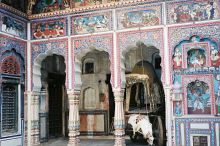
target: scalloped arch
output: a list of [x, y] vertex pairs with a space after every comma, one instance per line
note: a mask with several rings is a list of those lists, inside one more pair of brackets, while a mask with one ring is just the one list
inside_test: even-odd
[[55, 50], [48, 50], [45, 52], [40, 54], [34, 59], [33, 64], [33, 74], [32, 72], [33, 78], [33, 91], [41, 92], [40, 91], [42, 86], [41, 79], [41, 62], [48, 56], [52, 56], [53, 54], [60, 55], [64, 57], [64, 62], [66, 65], [66, 59], [64, 55], [60, 53]]

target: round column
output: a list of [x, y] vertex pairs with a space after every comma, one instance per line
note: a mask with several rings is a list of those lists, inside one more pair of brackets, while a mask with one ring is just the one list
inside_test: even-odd
[[80, 144], [79, 136], [80, 134], [79, 130], [80, 128], [79, 111], [79, 103], [80, 91], [76, 91], [75, 89], [75, 91], [71, 90], [72, 91], [68, 91], [69, 108], [69, 127], [68, 125], [69, 131], [69, 135], [68, 133], [69, 137], [68, 146], [79, 146]]
[[123, 107], [124, 95], [124, 89], [119, 88], [115, 88], [113, 89], [115, 100], [115, 113], [114, 122], [115, 134], [114, 132], [115, 137], [115, 141], [114, 146], [123, 146], [127, 145], [125, 143], [125, 128], [124, 111]]

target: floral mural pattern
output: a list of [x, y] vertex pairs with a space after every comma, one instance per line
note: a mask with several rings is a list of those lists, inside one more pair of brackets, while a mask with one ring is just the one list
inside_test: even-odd
[[111, 58], [111, 53], [110, 53], [112, 46], [112, 35], [110, 34], [106, 34], [104, 35], [95, 36], [87, 37], [77, 37], [72, 39], [72, 40], [74, 44], [74, 54], [76, 54], [80, 52], [81, 50], [88, 49], [91, 47], [94, 47], [98, 49], [102, 49], [106, 51], [107, 53], [108, 51]]
[[2, 35], [0, 35], [0, 47], [2, 52], [8, 51], [12, 49], [12, 48], [16, 50], [16, 52], [17, 52], [22, 55], [23, 58], [25, 58], [26, 51], [26, 47], [27, 47], [25, 42], [23, 41], [8, 37], [6, 37]]
[[75, 8], [85, 7], [92, 6], [96, 6], [97, 5], [110, 3], [114, 1], [115, 0], [73, 0], [72, 2], [72, 6]]
[[67, 51], [68, 46], [67, 39], [60, 39], [58, 40], [45, 41], [39, 42], [35, 42], [31, 44], [32, 50], [33, 50], [32, 53], [32, 63], [34, 63], [34, 60], [39, 54], [44, 53], [47, 51], [52, 50], [53, 52], [57, 52], [59, 54], [63, 54], [61, 55], [66, 56], [67, 52]]

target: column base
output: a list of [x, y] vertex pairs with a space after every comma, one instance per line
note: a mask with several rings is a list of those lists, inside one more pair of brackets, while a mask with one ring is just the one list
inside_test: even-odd
[[124, 129], [116, 129], [115, 132], [115, 137], [114, 146], [126, 146], [125, 141], [125, 133]]
[[119, 138], [115, 138], [114, 146], [126, 146], [125, 142], [125, 138], [123, 137], [124, 138], [119, 137], [121, 138], [117, 137]]
[[80, 146], [80, 141], [79, 136], [80, 134], [78, 130], [74, 131], [76, 130], [72, 131], [69, 131], [69, 141], [67, 146]]
[[81, 146], [80, 143], [80, 142], [79, 138], [75, 138], [77, 137], [73, 138], [69, 138], [69, 141], [67, 146]]

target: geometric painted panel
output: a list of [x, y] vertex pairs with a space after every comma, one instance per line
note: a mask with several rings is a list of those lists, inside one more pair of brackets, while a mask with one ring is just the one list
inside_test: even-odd
[[[194, 144], [200, 144], [197, 146], [202, 146], [202, 144], [206, 144], [205, 145], [206, 146], [217, 146], [217, 143], [216, 143], [219, 139], [219, 135], [215, 134], [220, 132], [218, 128], [215, 128], [215, 126], [220, 124], [220, 119], [219, 117], [213, 118], [192, 118], [186, 117], [188, 118], [176, 118], [175, 121], [175, 132], [176, 138], [175, 136], [176, 146], [192, 146], [194, 142]], [[207, 145], [206, 145], [207, 142], [209, 144]]]

